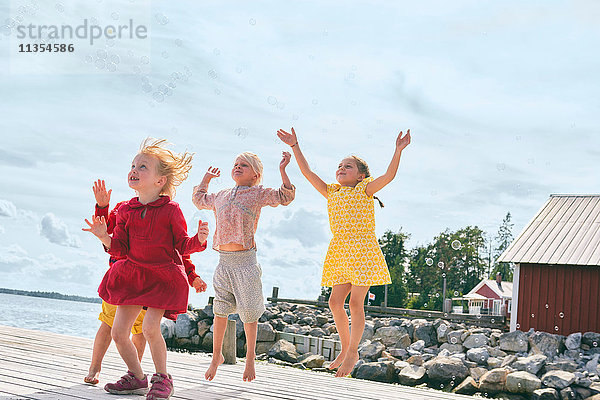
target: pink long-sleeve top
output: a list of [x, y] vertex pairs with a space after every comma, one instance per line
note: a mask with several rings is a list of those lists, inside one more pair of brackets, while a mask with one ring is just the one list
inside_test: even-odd
[[239, 244], [248, 249], [255, 247], [254, 236], [262, 207], [267, 206], [289, 205], [295, 197], [295, 186], [289, 189], [282, 185], [279, 189], [265, 188], [261, 185], [255, 186], [238, 186], [215, 193], [207, 194], [208, 184], [201, 184], [194, 188], [192, 202], [199, 209], [207, 209], [215, 211], [216, 225], [213, 241], [213, 249], [217, 250], [220, 245], [234, 243]]

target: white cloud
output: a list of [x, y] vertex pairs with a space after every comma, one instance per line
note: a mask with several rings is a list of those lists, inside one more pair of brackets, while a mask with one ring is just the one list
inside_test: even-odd
[[265, 231], [273, 237], [287, 239], [293, 239], [297, 240], [305, 247], [314, 247], [328, 240], [325, 229], [327, 217], [324, 213], [308, 210], [304, 208], [300, 208], [292, 212], [288, 211], [284, 212], [284, 218], [280, 220], [275, 224]]
[[17, 216], [17, 209], [15, 205], [11, 202], [7, 200], [1, 199], [0, 200], [0, 216], [10, 217], [14, 217], [13, 218]]
[[0, 272], [5, 273], [16, 273], [21, 272], [32, 266], [36, 267], [40, 265], [36, 260], [28, 256], [27, 252], [23, 248], [16, 244], [12, 244], [4, 247], [0, 247]]
[[66, 224], [52, 213], [47, 213], [42, 218], [40, 228], [40, 234], [48, 239], [50, 242], [64, 246], [73, 247], [81, 247], [81, 242], [79, 238], [70, 234]]

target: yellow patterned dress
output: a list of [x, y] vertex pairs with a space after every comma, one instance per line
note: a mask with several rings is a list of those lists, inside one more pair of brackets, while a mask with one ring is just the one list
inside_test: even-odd
[[372, 286], [392, 283], [386, 263], [375, 234], [374, 199], [365, 193], [366, 185], [374, 179], [370, 177], [360, 182], [354, 187], [345, 187], [336, 183], [327, 185], [328, 210], [330, 226], [333, 236], [328, 248], [323, 270], [322, 285], [331, 287], [335, 285], [349, 283], [355, 286]]

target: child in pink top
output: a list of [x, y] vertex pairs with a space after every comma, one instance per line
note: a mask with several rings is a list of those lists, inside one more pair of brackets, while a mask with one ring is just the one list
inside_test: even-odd
[[236, 186], [213, 194], [207, 194], [208, 184], [212, 178], [220, 176], [220, 171], [216, 168], [209, 168], [200, 185], [194, 188], [193, 203], [200, 209], [213, 209], [216, 219], [216, 225], [213, 243], [213, 248], [221, 254], [213, 279], [215, 298], [213, 304], [214, 319], [213, 356], [211, 364], [205, 375], [207, 380], [212, 380], [216, 374], [217, 368], [223, 361], [222, 346], [228, 315], [237, 312], [244, 325], [247, 346], [245, 370], [243, 376], [243, 381], [252, 381], [255, 377], [254, 361], [258, 320], [265, 310], [260, 277], [262, 273], [260, 266], [256, 260], [256, 247], [254, 236], [262, 207], [267, 206], [289, 205], [294, 198], [295, 190], [284, 170], [290, 161], [291, 153], [284, 152], [279, 166], [283, 184], [279, 189], [264, 188], [260, 183], [263, 169], [260, 159], [254, 153], [244, 152], [237, 157], [231, 173]]

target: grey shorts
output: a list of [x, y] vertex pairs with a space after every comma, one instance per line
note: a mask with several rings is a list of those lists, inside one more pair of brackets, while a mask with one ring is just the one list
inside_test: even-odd
[[215, 297], [213, 303], [213, 311], [216, 316], [224, 317], [237, 312], [242, 322], [249, 323], [258, 321], [265, 310], [261, 279], [262, 271], [256, 259], [256, 249], [231, 252], [220, 251], [219, 263], [213, 277], [213, 285], [215, 292]]

